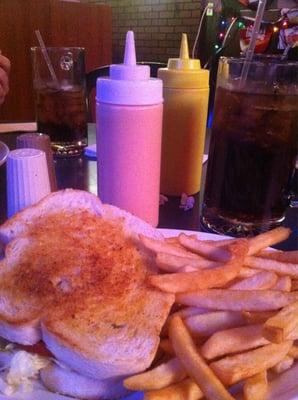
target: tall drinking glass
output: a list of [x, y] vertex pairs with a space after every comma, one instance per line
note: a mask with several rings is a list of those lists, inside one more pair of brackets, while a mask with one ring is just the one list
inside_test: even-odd
[[290, 183], [294, 172], [298, 141], [298, 62], [285, 62], [274, 56], [258, 58], [250, 63], [247, 79], [243, 82], [240, 78], [244, 59], [221, 57], [219, 64], [213, 121], [204, 198], [201, 219], [202, 225], [210, 231], [238, 236], [252, 235], [279, 225], [283, 220], [291, 198]]
[[[35, 101], [37, 124], [38, 131], [50, 136], [52, 147], [55, 154], [64, 156], [80, 154], [87, 144], [87, 107], [85, 85], [85, 71], [84, 48], [76, 47], [50, 47], [46, 48], [49, 59], [50, 69], [45, 56], [40, 47], [31, 48], [33, 65], [33, 83], [35, 95]], [[52, 66], [54, 73], [50, 71]]]

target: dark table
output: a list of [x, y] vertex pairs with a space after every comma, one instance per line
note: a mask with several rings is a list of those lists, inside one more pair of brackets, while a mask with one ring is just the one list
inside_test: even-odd
[[[95, 160], [84, 156], [79, 157], [63, 158], [56, 158], [55, 165], [58, 187], [59, 189], [68, 188], [82, 189], [97, 194], [97, 173]], [[195, 204], [192, 210], [185, 211], [179, 208], [180, 198], [174, 197], [170, 197], [168, 202], [160, 206], [159, 228], [181, 229], [199, 231], [203, 230], [200, 224], [200, 213], [202, 198], [202, 192], [195, 195]], [[291, 228], [292, 233], [289, 239], [276, 247], [285, 250], [294, 250], [298, 249], [298, 208], [288, 208], [283, 226]], [[4, 222], [6, 218], [6, 169], [5, 164], [0, 167], [0, 223]], [[0, 133], [0, 140], [6, 143], [11, 150], [15, 148], [16, 137], [23, 132], [12, 132], [8, 133]], [[95, 126], [90, 123], [89, 130], [89, 144], [95, 143]], [[206, 165], [204, 165], [202, 182], [204, 182], [206, 171]]]

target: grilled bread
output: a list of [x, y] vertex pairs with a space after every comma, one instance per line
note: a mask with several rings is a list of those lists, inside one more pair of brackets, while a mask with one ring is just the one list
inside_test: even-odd
[[57, 360], [61, 361], [74, 371], [87, 377], [98, 380], [123, 377], [146, 369], [151, 364], [159, 342], [159, 334], [174, 300], [173, 295], [160, 292], [146, 284], [146, 277], [156, 272], [155, 266], [148, 254], [142, 250], [137, 239], [139, 233], [154, 237], [160, 236], [159, 232], [144, 222], [128, 213], [111, 206], [103, 205], [97, 197], [87, 192], [68, 189], [51, 194], [37, 204], [17, 214], [0, 227], [0, 239], [5, 245], [5, 257], [0, 263], [0, 335], [9, 340], [25, 344], [34, 344], [41, 338]]

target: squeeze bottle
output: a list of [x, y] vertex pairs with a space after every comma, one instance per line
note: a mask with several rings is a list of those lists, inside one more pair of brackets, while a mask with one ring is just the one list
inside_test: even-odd
[[132, 213], [154, 226], [158, 225], [161, 149], [163, 100], [161, 79], [150, 78], [150, 66], [136, 64], [134, 36], [133, 31], [128, 31], [126, 37], [124, 64], [110, 65], [110, 76], [106, 78], [98, 78], [96, 96], [96, 119], [98, 166], [98, 194], [102, 201], [119, 207]]
[[160, 190], [162, 194], [179, 196], [183, 193], [190, 195], [196, 193], [200, 190], [203, 154], [205, 138], [209, 91], [209, 71], [202, 69], [200, 63], [200, 59], [190, 59], [188, 47], [187, 36], [183, 32], [179, 58], [169, 59], [167, 68], [162, 68], [158, 70], [158, 77], [162, 79], [163, 83], [164, 108], [163, 125], [162, 151], [161, 168], [161, 186]]

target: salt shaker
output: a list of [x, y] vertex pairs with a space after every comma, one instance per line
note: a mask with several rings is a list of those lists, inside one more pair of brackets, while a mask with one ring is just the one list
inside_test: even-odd
[[47, 163], [50, 183], [51, 191], [57, 191], [57, 183], [54, 164], [53, 155], [50, 138], [47, 134], [32, 132], [34, 133], [27, 133], [17, 136], [17, 148], [33, 148], [41, 150], [45, 152]]
[[9, 218], [19, 211], [26, 207], [34, 204], [50, 193], [50, 185], [45, 152], [37, 149], [29, 148], [24, 148], [11, 151], [7, 159], [7, 214]]

